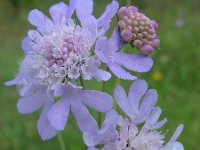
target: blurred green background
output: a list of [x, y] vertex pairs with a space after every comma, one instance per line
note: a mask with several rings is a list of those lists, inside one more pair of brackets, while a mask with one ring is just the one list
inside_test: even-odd
[[[152, 56], [154, 60], [154, 66], [150, 72], [143, 74], [138, 74], [139, 78], [143, 78], [148, 81], [150, 88], [155, 88], [159, 94], [159, 100], [157, 104], [163, 109], [162, 117], [168, 118], [168, 122], [162, 130], [164, 133], [168, 128], [170, 132], [166, 133], [167, 139], [172, 135], [179, 123], [183, 123], [185, 127], [183, 132], [179, 139], [184, 145], [186, 150], [200, 150], [200, 74], [200, 0], [194, 0], [135, 0], [131, 3], [138, 6], [140, 11], [142, 11], [151, 18], [156, 20], [159, 24], [158, 35], [161, 41], [160, 49], [155, 51]], [[16, 104], [19, 97], [15, 86], [7, 87], [3, 85], [4, 82], [13, 78], [18, 70], [20, 62], [23, 58], [23, 53], [21, 47], [21, 41], [26, 34], [28, 29], [33, 28], [27, 21], [27, 14], [32, 8], [37, 8], [48, 14], [48, 9], [51, 5], [60, 0], [0, 0], [0, 150], [36, 150], [40, 149], [44, 150], [49, 149], [56, 150], [60, 149], [59, 143], [57, 137], [45, 142], [40, 139], [36, 127], [37, 120], [40, 110], [32, 114], [22, 115], [17, 112]], [[73, 116], [70, 116], [65, 130], [61, 133], [64, 138], [67, 150], [80, 150], [84, 149], [81, 134], [74, 120]], [[94, 13], [97, 17], [102, 13], [109, 0], [95, 0]], [[88, 89], [100, 89], [102, 83], [93, 81], [86, 83]], [[107, 92], [112, 94], [115, 84], [116, 79], [112, 78], [106, 85]], [[127, 89], [131, 83], [130, 81], [120, 81]], [[119, 0], [121, 6], [125, 4], [125, 0]], [[116, 20], [112, 22], [112, 27], [116, 26]], [[127, 47], [127, 51], [131, 51], [131, 47]], [[113, 28], [109, 31], [112, 32]]]

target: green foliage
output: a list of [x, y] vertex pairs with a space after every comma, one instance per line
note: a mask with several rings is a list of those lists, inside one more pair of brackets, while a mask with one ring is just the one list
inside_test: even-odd
[[[144, 78], [149, 83], [149, 87], [157, 89], [159, 96], [158, 106], [159, 104], [163, 111], [162, 116], [168, 118], [168, 121], [163, 132], [170, 129], [166, 137], [170, 137], [179, 123], [185, 124], [184, 130], [179, 139], [185, 146], [185, 150], [200, 150], [200, 145], [199, 141], [200, 137], [199, 131], [200, 127], [200, 85], [199, 87], [200, 79], [200, 50], [200, 38], [199, 29], [200, 25], [199, 16], [200, 11], [198, 7], [200, 2], [197, 0], [186, 1], [162, 0], [142, 0], [144, 1], [136, 0], [134, 2], [136, 6], [151, 18], [157, 20], [160, 26], [158, 30], [158, 34], [161, 40], [160, 50], [156, 50], [152, 56], [154, 60], [154, 66], [150, 72], [143, 74], [138, 74], [140, 78]], [[26, 19], [28, 11], [32, 8], [38, 8], [45, 12], [47, 12], [50, 5], [60, 0], [44, 0], [40, 2], [35, 0], [30, 1], [26, 0], [10, 0], [5, 2], [0, 1], [0, 47], [1, 51], [0, 58], [0, 115], [0, 150], [17, 150], [60, 149], [58, 141], [56, 137], [51, 140], [43, 142], [38, 135], [36, 127], [36, 122], [39, 115], [39, 111], [33, 114], [26, 115], [22, 115], [17, 112], [16, 105], [18, 97], [16, 87], [6, 87], [2, 84], [7, 80], [14, 78], [13, 72], [17, 72], [20, 61], [23, 57], [23, 53], [20, 46], [21, 41], [25, 35], [27, 30], [31, 28]], [[74, 118], [70, 115], [66, 129], [62, 133], [66, 145], [68, 150], [84, 149], [81, 134], [75, 122]], [[108, 0], [103, 1], [95, 0], [95, 12], [98, 17], [102, 13]], [[111, 95], [116, 83], [116, 79], [114, 78], [106, 84], [106, 89]], [[86, 86], [91, 89], [100, 89], [102, 84], [92, 80], [92, 82], [86, 82]], [[177, 27], [176, 22], [180, 19], [184, 20], [182, 27]], [[119, 82], [128, 89], [130, 82], [128, 81]], [[19, 13], [13, 18], [13, 9], [17, 9]], [[127, 52], [135, 51], [131, 47], [126, 47]], [[113, 21], [112, 26], [114, 27], [116, 22]], [[97, 115], [95, 112], [91, 111], [96, 117]], [[121, 4], [125, 1], [121, 0]]]

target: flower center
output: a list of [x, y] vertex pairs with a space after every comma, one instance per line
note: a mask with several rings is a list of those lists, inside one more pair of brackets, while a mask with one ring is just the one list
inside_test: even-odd
[[163, 142], [164, 144], [163, 138], [164, 140], [164, 136], [159, 132], [155, 130], [150, 130], [148, 129], [144, 130], [142, 129], [139, 131], [138, 127], [137, 127], [133, 125], [131, 126], [122, 126], [120, 129], [119, 136], [119, 140], [115, 143], [117, 148], [122, 149], [140, 150], [158, 150], [161, 148], [163, 148]]
[[56, 25], [52, 27], [48, 27], [47, 29], [41, 31], [38, 29], [39, 31], [34, 30], [29, 34], [29, 38], [33, 41], [31, 44], [34, 51], [34, 55], [36, 55], [38, 59], [37, 65], [38, 74], [37, 78], [43, 83], [48, 84], [55, 84], [55, 83], [78, 79], [82, 72], [82, 68], [86, 65], [86, 61], [88, 61], [91, 57], [91, 49], [93, 45], [93, 41], [90, 37], [90, 34], [86, 31], [75, 25], [74, 22], [72, 22], [65, 25]]

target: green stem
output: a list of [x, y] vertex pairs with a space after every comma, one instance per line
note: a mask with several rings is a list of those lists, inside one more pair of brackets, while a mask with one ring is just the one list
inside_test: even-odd
[[84, 91], [85, 87], [84, 82], [82, 76], [80, 76], [79, 80], [80, 78], [80, 83]]
[[[103, 113], [99, 112], [98, 117], [98, 122], [99, 128], [101, 126], [102, 118], [102, 114]], [[102, 84], [101, 92], [105, 92], [105, 88], [106, 82], [104, 80]]]
[[127, 0], [127, 6], [130, 6], [131, 4], [131, 0]]
[[60, 132], [58, 132], [58, 137], [57, 135], [58, 139], [58, 140], [60, 144], [61, 150], [66, 150], [66, 149], [63, 138]]

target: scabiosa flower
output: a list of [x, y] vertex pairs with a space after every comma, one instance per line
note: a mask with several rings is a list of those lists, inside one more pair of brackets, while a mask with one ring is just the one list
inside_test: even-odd
[[154, 49], [158, 47], [160, 43], [160, 40], [156, 38], [156, 31], [158, 27], [158, 25], [155, 20], [150, 20], [150, 19], [140, 12], [138, 12], [138, 9], [134, 6], [129, 6], [128, 8], [126, 7], [121, 7], [118, 11], [118, 18], [119, 20], [118, 24], [120, 32], [120, 34], [123, 40], [130, 43], [139, 50], [140, 53], [143, 54], [148, 55], [152, 53]]
[[136, 80], [132, 85], [127, 96], [125, 91], [122, 86], [118, 86], [115, 90], [114, 95], [117, 103], [125, 113], [128, 117], [123, 118], [123, 117], [119, 115], [113, 110], [107, 114], [104, 122], [103, 123], [102, 127], [98, 132], [94, 133], [85, 132], [83, 135], [85, 143], [89, 148], [89, 150], [97, 150], [96, 145], [100, 144], [104, 145], [103, 146], [102, 150], [185, 150], [180, 142], [176, 141], [178, 137], [181, 133], [184, 125], [180, 124], [171, 138], [167, 143], [165, 140], [165, 135], [157, 129], [161, 127], [166, 123], [166, 119], [159, 121], [158, 120], [161, 114], [161, 110], [160, 107], [154, 106], [157, 100], [157, 92], [152, 89], [147, 90], [147, 83], [143, 80]]
[[[28, 15], [28, 19], [31, 24], [37, 28], [34, 30], [29, 30], [26, 38], [22, 42], [22, 47], [25, 53], [25, 58], [22, 62], [19, 73], [14, 80], [6, 82], [6, 85], [11, 85], [16, 84], [20, 86], [20, 95], [21, 97], [18, 102], [18, 111], [22, 113], [30, 113], [34, 111], [39, 107], [44, 106], [40, 119], [38, 121], [38, 130], [43, 140], [53, 137], [57, 131], [57, 127], [54, 123], [53, 118], [57, 113], [56, 109], [58, 105], [64, 101], [63, 105], [59, 107], [60, 113], [65, 107], [68, 111], [71, 104], [71, 111], [75, 114], [78, 124], [84, 120], [88, 120], [89, 123], [93, 124], [94, 120], [83, 103], [104, 112], [110, 110], [112, 106], [112, 100], [110, 96], [104, 93], [86, 90], [86, 91], [80, 89], [76, 84], [76, 80], [81, 76], [83, 79], [88, 80], [95, 77], [98, 81], [107, 80], [112, 76], [107, 72], [99, 68], [101, 63], [97, 56], [92, 53], [93, 48], [97, 39], [104, 35], [109, 28], [111, 18], [116, 14], [118, 7], [118, 3], [114, 0], [107, 6], [105, 11], [102, 16], [96, 19], [92, 14], [93, 8], [93, 0], [69, 0], [69, 6], [62, 2], [52, 5], [49, 10], [52, 20], [36, 9], [32, 10]], [[62, 93], [63, 98], [59, 101], [53, 106], [55, 96], [58, 90], [70, 93]], [[75, 10], [77, 17], [81, 23], [81, 25], [77, 25], [71, 17]], [[47, 115], [52, 106], [53, 108], [50, 114], [52, 114], [52, 119], [48, 119]], [[98, 106], [94, 105], [96, 99], [100, 101], [101, 97], [104, 103], [98, 103]], [[98, 94], [99, 99], [86, 98], [93, 95]], [[101, 104], [108, 106], [104, 108], [99, 108]], [[64, 110], [62, 116], [67, 116]], [[82, 113], [75, 112], [82, 109]], [[85, 131], [85, 128], [79, 127]], [[66, 99], [69, 101], [66, 103]]]
[[107, 65], [112, 72], [118, 77], [122, 79], [129, 80], [134, 80], [138, 77], [132, 75], [124, 69], [128, 69], [132, 71], [141, 72], [146, 72], [150, 70], [153, 64], [153, 63], [152, 59], [148, 56], [143, 55], [139, 54], [128, 54], [121, 52], [120, 53], [120, 48], [122, 48], [123, 44], [123, 42], [120, 37], [118, 29], [116, 28], [113, 33], [110, 39], [105, 38], [107, 37], [102, 37], [98, 40], [96, 44], [95, 51], [96, 54], [100, 59], [103, 63], [107, 64]]

